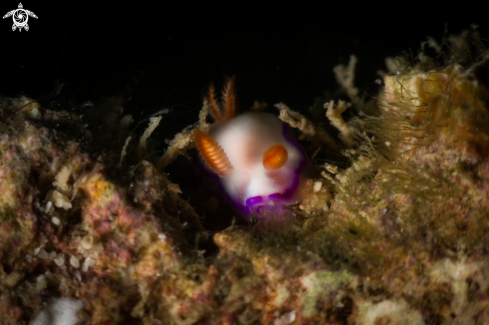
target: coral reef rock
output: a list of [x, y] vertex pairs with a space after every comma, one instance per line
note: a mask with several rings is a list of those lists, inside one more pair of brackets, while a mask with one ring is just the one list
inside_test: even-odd
[[487, 324], [489, 318], [489, 60], [483, 60], [469, 67], [456, 64], [430, 70], [416, 67], [385, 77], [383, 90], [378, 98], [379, 115], [354, 117], [348, 123], [350, 168], [342, 169], [329, 165], [321, 174], [325, 178], [308, 181], [308, 198], [293, 211], [302, 217], [285, 229], [253, 229], [234, 225], [223, 231], [214, 233], [203, 228], [192, 206], [180, 197], [180, 188], [155, 167], [155, 162], [140, 160], [131, 168], [125, 166], [120, 156], [123, 140], [115, 152], [110, 146], [99, 148], [94, 131], [67, 109], [51, 111], [24, 97], [0, 100], [0, 324], [26, 324], [53, 311], [53, 299], [71, 302], [74, 315], [84, 324], [289, 324]]

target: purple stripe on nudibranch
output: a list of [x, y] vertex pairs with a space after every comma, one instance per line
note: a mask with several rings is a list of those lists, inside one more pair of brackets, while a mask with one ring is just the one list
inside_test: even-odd
[[246, 205], [251, 207], [265, 203], [262, 196], [254, 196], [256, 197], [251, 197], [246, 200]]

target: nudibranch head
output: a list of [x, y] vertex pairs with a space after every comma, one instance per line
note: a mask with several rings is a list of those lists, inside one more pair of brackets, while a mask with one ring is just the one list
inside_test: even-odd
[[[288, 127], [273, 114], [261, 112], [248, 112], [234, 117], [236, 93], [234, 89], [234, 78], [226, 86], [223, 95], [224, 109], [220, 108], [214, 98], [212, 85], [209, 96], [212, 114], [217, 119], [207, 134], [195, 128], [194, 137], [201, 157], [207, 170], [215, 176], [222, 190], [234, 207], [246, 217], [266, 221], [276, 218], [280, 219], [287, 218], [291, 211], [285, 206], [297, 203], [302, 199], [303, 191], [309, 160], [303, 148], [288, 135]], [[233, 113], [228, 113], [228, 105], [233, 105], [230, 109]], [[233, 99], [225, 98], [231, 94]]]

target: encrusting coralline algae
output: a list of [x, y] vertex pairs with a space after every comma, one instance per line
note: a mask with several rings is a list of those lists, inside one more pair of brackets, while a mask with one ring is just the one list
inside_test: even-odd
[[[325, 101], [331, 121], [341, 132], [339, 142], [281, 103], [281, 119], [300, 130], [306, 139], [344, 150], [351, 163], [349, 169], [329, 163], [318, 167], [317, 177], [308, 181], [306, 199], [293, 209], [299, 218], [285, 230], [263, 230], [234, 226], [219, 232], [204, 230], [192, 206], [180, 197], [180, 189], [159, 170], [192, 145], [188, 129], [174, 139], [169, 150], [159, 161], [143, 161], [147, 133], [142, 147], [126, 142], [128, 134], [119, 123], [121, 112], [103, 122], [107, 130], [119, 129], [115, 138], [106, 136], [100, 146], [96, 129], [89, 129], [75, 113], [50, 110], [26, 98], [0, 98], [0, 324], [28, 324], [42, 309], [68, 297], [84, 304], [77, 316], [82, 324], [134, 323], [141, 324], [482, 324], [489, 322], [489, 188], [489, 54], [482, 51], [477, 62], [468, 63], [456, 58], [438, 66], [425, 60], [414, 66], [399, 66], [398, 73], [386, 75], [377, 101], [366, 104], [358, 98], [352, 83], [354, 76], [335, 69], [355, 108], [361, 112], [375, 104], [379, 113], [343, 121], [339, 113], [349, 105]], [[105, 106], [117, 105], [117, 101], [106, 101]]]

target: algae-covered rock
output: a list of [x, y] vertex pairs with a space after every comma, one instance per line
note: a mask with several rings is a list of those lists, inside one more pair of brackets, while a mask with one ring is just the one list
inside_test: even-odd
[[[0, 324], [26, 324], [63, 299], [82, 309], [76, 315], [83, 324], [397, 324], [481, 324], [489, 322], [488, 242], [489, 236], [489, 60], [483, 56], [480, 61], [471, 65], [451, 63], [439, 68], [418, 65], [385, 77], [384, 86], [376, 103], [379, 114], [354, 118], [346, 124], [330, 102], [326, 104], [342, 134], [334, 149], [345, 148], [352, 165], [345, 169], [331, 164], [318, 168], [317, 177], [306, 182], [306, 198], [294, 211], [298, 218], [284, 229], [264, 229], [233, 225], [224, 231], [210, 232], [203, 228], [193, 207], [180, 196], [180, 187], [170, 182], [165, 174], [154, 166], [164, 166], [193, 144], [188, 136], [181, 146], [173, 142], [171, 148], [177, 148], [164, 165], [157, 159], [141, 160], [152, 130], [146, 132], [139, 148], [131, 142], [126, 127], [130, 118], [122, 117], [119, 109], [110, 109], [111, 117], [84, 121], [66, 109], [50, 110], [24, 97], [0, 100], [0, 308]], [[335, 141], [310, 123], [281, 104], [280, 108], [291, 124], [310, 125], [308, 137], [322, 143]], [[108, 100], [93, 107], [113, 107], [118, 101]], [[105, 128], [110, 132], [96, 141]], [[194, 186], [205, 186], [197, 178]], [[353, 104], [362, 107], [357, 97]]]

